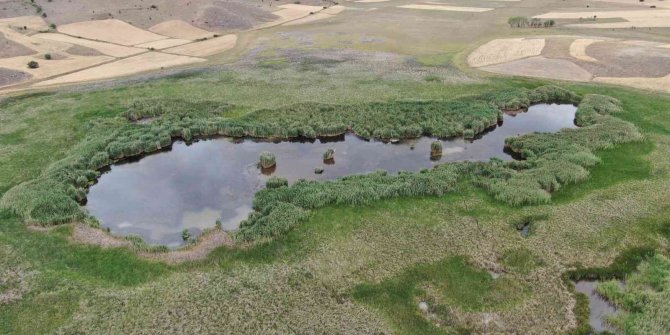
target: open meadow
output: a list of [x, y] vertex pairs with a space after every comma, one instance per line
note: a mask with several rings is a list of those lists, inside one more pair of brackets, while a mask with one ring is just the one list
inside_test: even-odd
[[323, 1], [124, 1], [0, 0], [0, 334], [670, 334], [670, 60], [670, 4], [663, 1], [579, 0], [460, 0], [448, 1], [371, 0]]

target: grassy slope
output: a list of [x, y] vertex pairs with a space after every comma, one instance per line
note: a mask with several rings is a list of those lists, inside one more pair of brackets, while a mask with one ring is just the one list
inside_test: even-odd
[[[566, 323], [562, 304], [568, 302], [557, 275], [573, 260], [590, 265], [605, 265], [619, 251], [631, 245], [667, 243], [656, 235], [662, 222], [654, 213], [659, 210], [668, 181], [668, 148], [670, 97], [617, 89], [573, 85], [572, 90], [613, 95], [625, 102], [624, 118], [638, 125], [648, 137], [647, 141], [599, 153], [604, 163], [592, 171], [591, 180], [562, 190], [557, 204], [519, 209], [504, 207], [481, 192], [468, 191], [439, 198], [385, 200], [365, 208], [329, 207], [317, 211], [308, 223], [274, 242], [245, 251], [218, 250], [204, 262], [169, 269], [161, 265], [142, 261], [124, 251], [74, 246], [67, 243], [68, 229], [58, 229], [50, 233], [31, 232], [6, 212], [0, 215], [0, 244], [11, 257], [8, 266], [27, 275], [24, 300], [0, 307], [0, 333], [46, 333], [67, 322], [75, 312], [85, 316], [70, 326], [120, 332], [119, 324], [133, 316], [130, 329], [146, 331], [164, 318], [163, 311], [182, 306], [195, 314], [183, 318], [189, 322], [202, 321], [204, 331], [218, 329], [202, 320], [216, 312], [197, 304], [197, 298], [206, 299], [207, 305], [220, 305], [221, 314], [243, 306], [244, 301], [231, 299], [231, 295], [259, 299], [246, 307], [251, 315], [274, 315], [272, 307], [289, 309], [279, 323], [290, 325], [302, 317], [305, 321], [301, 326], [324, 330], [366, 324], [377, 330], [389, 327], [404, 333], [406, 329], [390, 321], [398, 317], [423, 318], [407, 299], [402, 310], [372, 315], [351, 304], [351, 292], [358, 284], [391, 282], [418, 268], [446, 271], [474, 267], [469, 273], [478, 278], [483, 274], [475, 267], [499, 267], [505, 252], [523, 245], [544, 264], [529, 274], [508, 268], [513, 279], [534, 286], [531, 293], [510, 292], [519, 302], [517, 308], [532, 307], [538, 300], [550, 306], [544, 311], [551, 321], [530, 312], [526, 317], [541, 320], [532, 326], [513, 308], [499, 313], [503, 320], [520, 320], [519, 327], [543, 327]], [[170, 79], [132, 87], [84, 94], [73, 93], [34, 97], [4, 104], [0, 110], [3, 127], [0, 137], [0, 192], [35, 176], [49, 163], [57, 159], [84, 135], [89, 120], [112, 117], [123, 111], [130, 96], [184, 96], [196, 99], [205, 97], [238, 104], [257, 102], [256, 108], [312, 99], [302, 94], [303, 84], [276, 85], [259, 79], [240, 82], [232, 74], [181, 79]], [[353, 96], [347, 94], [352, 88], [321, 91], [318, 99], [327, 102], [374, 99], [454, 97], [502, 87], [535, 86], [537, 82], [526, 80], [494, 80], [488, 84], [451, 86], [446, 90], [440, 83], [356, 82]], [[539, 223], [530, 239], [521, 239], [510, 226], [510, 218], [539, 212], [549, 213], [549, 219]], [[461, 327], [480, 323], [477, 314], [447, 299], [453, 317]], [[203, 273], [227, 282], [238, 291], [230, 291], [208, 282], [201, 282], [189, 273]], [[430, 270], [425, 276], [404, 276], [406, 287], [420, 287], [432, 278]], [[249, 291], [247, 281], [260, 271], [266, 273], [263, 284]], [[308, 315], [294, 314], [301, 304], [316, 303]], [[331, 311], [332, 323], [309, 323]], [[450, 261], [447, 255], [466, 256], [467, 264]], [[258, 317], [256, 329], [262, 329], [272, 317]], [[301, 273], [311, 273], [296, 284], [287, 279]], [[232, 325], [253, 324], [247, 320], [230, 320]], [[280, 294], [269, 289], [270, 282], [282, 289]], [[1, 289], [16, 289], [20, 284], [10, 283]], [[193, 289], [199, 283], [206, 295]], [[322, 298], [324, 288], [334, 293]], [[148, 286], [147, 292], [131, 288]], [[283, 300], [276, 302], [267, 299], [280, 296]], [[129, 302], [119, 306], [114, 298]], [[257, 103], [258, 92], [266, 99]], [[336, 305], [332, 301], [345, 300], [344, 304]], [[253, 295], [266, 292], [267, 298]], [[89, 307], [80, 309], [83, 301]], [[96, 299], [100, 295], [110, 299]]]

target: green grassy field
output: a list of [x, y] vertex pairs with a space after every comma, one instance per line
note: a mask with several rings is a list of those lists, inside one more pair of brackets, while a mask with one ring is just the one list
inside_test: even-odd
[[[308, 219], [274, 240], [244, 248], [219, 248], [202, 261], [170, 266], [140, 258], [132, 251], [74, 244], [69, 241], [71, 227], [60, 227], [44, 232], [27, 228], [19, 217], [4, 209], [0, 216], [0, 334], [76, 333], [389, 333], [412, 334], [473, 332], [568, 333], [577, 327], [574, 296], [561, 275], [576, 267], [602, 267], [612, 263], [619, 254], [634, 247], [648, 247], [667, 255], [669, 221], [667, 200], [670, 195], [670, 96], [610, 87], [571, 84], [562, 86], [582, 95], [594, 93], [617, 97], [624, 109], [616, 116], [636, 125], [645, 139], [596, 152], [602, 163], [589, 169], [589, 179], [562, 187], [549, 203], [532, 206], [511, 206], [495, 199], [484, 190], [460, 183], [454, 192], [440, 196], [399, 197], [375, 201], [364, 206], [330, 205], [312, 210]], [[86, 92], [64, 92], [7, 99], [0, 104], [0, 195], [21, 183], [37, 178], [49, 165], [66, 157], [93, 132], [126, 126], [125, 112], [130, 101], [144, 98], [225, 103], [236, 106], [226, 117], [241, 119], [254, 109], [279, 107], [306, 102], [344, 104], [416, 100], [457, 99], [503, 89], [535, 88], [548, 82], [525, 79], [485, 78], [469, 84], [454, 84], [430, 80], [387, 80], [344, 73], [301, 76], [302, 80], [273, 81], [257, 73], [225, 71], [170, 78]], [[656, 307], [663, 293], [655, 293], [649, 303], [624, 315], [619, 322], [626, 329], [659, 329], [668, 311]], [[515, 230], [515, 223], [533, 216], [531, 235], [523, 237]], [[649, 277], [650, 270], [667, 262], [661, 258], [641, 266], [638, 276]], [[622, 295], [636, 295], [637, 286]], [[425, 312], [419, 308], [420, 301], [428, 304]]]

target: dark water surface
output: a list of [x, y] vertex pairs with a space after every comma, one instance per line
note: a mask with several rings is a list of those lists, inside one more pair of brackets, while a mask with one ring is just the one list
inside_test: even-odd
[[[89, 189], [87, 209], [115, 234], [138, 234], [150, 244], [163, 244], [173, 247], [181, 244], [181, 231], [186, 228], [195, 236], [208, 227], [213, 227], [217, 219], [222, 221], [224, 229], [234, 229], [252, 210], [251, 206], [255, 192], [264, 186], [269, 176], [262, 173], [257, 165], [261, 151], [270, 151], [276, 155], [278, 165], [272, 175], [285, 177], [291, 182], [301, 178], [316, 180], [332, 179], [348, 175], [368, 173], [380, 169], [394, 173], [401, 170], [416, 171], [441, 163], [461, 161], [487, 161], [494, 156], [507, 161], [513, 158], [503, 151], [505, 138], [533, 132], [555, 132], [563, 128], [574, 128], [575, 107], [571, 105], [542, 104], [533, 106], [526, 112], [505, 116], [502, 124], [474, 141], [459, 139], [443, 140], [443, 157], [436, 161], [430, 160], [430, 144], [435, 139], [426, 137], [394, 144], [363, 140], [350, 133], [337, 138], [317, 140], [313, 142], [269, 142], [223, 138], [204, 140], [190, 144], [175, 141], [171, 150], [149, 155], [136, 161], [114, 165]], [[329, 147], [335, 150], [334, 164], [323, 164], [322, 155]], [[314, 174], [317, 167], [325, 168], [323, 174]]]

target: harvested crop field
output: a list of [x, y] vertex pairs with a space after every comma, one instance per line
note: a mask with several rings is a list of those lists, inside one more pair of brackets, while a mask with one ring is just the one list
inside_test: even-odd
[[611, 19], [622, 19], [626, 21], [622, 22], [613, 22], [599, 23], [595, 20], [588, 23], [578, 23], [566, 25], [569, 27], [582, 28], [596, 28], [605, 29], [655, 27], [670, 27], [670, 10], [660, 9], [642, 9], [640, 10], [592, 11], [572, 12], [551, 12], [535, 16], [535, 18], [546, 19], [584, 19], [588, 18]]
[[204, 59], [184, 56], [164, 54], [157, 52], [150, 52], [123, 59], [117, 61], [49, 80], [37, 83], [35, 86], [43, 86], [88, 81], [105, 79], [128, 75], [175, 66], [197, 63], [205, 61]]
[[538, 56], [482, 67], [483, 70], [496, 73], [502, 74], [533, 77], [558, 79], [560, 80], [589, 81], [593, 77], [590, 73], [577, 65], [569, 61], [561, 59], [551, 59], [540, 56]]
[[172, 38], [168, 39], [160, 40], [137, 45], [135, 47], [151, 49], [155, 49], [159, 50], [177, 46], [185, 44], [192, 43], [192, 41], [183, 39], [175, 39]]
[[628, 86], [642, 89], [662, 91], [670, 91], [670, 75], [658, 78], [640, 77], [598, 77], [593, 80], [597, 82], [612, 84]]
[[493, 10], [493, 8], [472, 7], [456, 6], [443, 5], [419, 4], [412, 4], [408, 5], [402, 5], [397, 7], [402, 8], [409, 9], [432, 10], [444, 11], [465, 12], [473, 12], [478, 13]]
[[89, 48], [97, 51], [100, 53], [114, 57], [126, 57], [146, 51], [140, 48], [131, 47], [115, 44], [96, 41], [82, 38], [78, 38], [63, 34], [55, 33], [41, 33], [32, 36], [35, 38], [52, 41], [56, 41]]
[[168, 53], [191, 56], [198, 57], [204, 57], [223, 52], [234, 47], [237, 40], [237, 36], [233, 34], [227, 35], [210, 39], [204, 41], [196, 42], [163, 50], [164, 52]]
[[[42, 79], [64, 74], [103, 63], [115, 59], [107, 56], [93, 56], [89, 57], [77, 56], [72, 56], [62, 59], [45, 60], [42, 58], [37, 58], [33, 56], [23, 56], [19, 57], [0, 59], [0, 67], [28, 73], [35, 79]], [[31, 61], [35, 61], [39, 63], [39, 68], [31, 69], [26, 65]]]
[[181, 20], [170, 20], [158, 24], [148, 29], [150, 31], [162, 35], [171, 37], [177, 39], [194, 40], [212, 37], [214, 33], [193, 26]]
[[603, 41], [602, 40], [594, 39], [575, 39], [572, 43], [569, 48], [570, 55], [575, 58], [588, 62], [596, 62], [598, 60], [586, 54], [586, 48], [594, 43]]
[[[629, 82], [632, 87], [666, 90], [664, 77], [670, 74], [670, 50], [661, 47], [660, 43], [647, 41], [571, 36], [547, 36], [545, 47], [539, 52], [537, 47], [534, 53], [542, 55], [521, 60], [513, 60], [523, 57], [524, 53], [509, 40], [494, 40], [475, 50], [468, 58], [469, 64], [483, 70], [503, 74], [580, 81], [589, 81], [594, 78], [596, 82], [607, 82], [625, 85]], [[492, 65], [478, 66], [474, 64], [496, 64]], [[616, 77], [627, 78], [620, 80], [611, 79]], [[500, 61], [506, 58], [512, 59], [509, 61]], [[488, 60], [485, 55], [490, 55]]]
[[517, 60], [528, 57], [537, 56], [541, 54], [545, 44], [545, 39], [534, 39], [519, 38], [515, 39], [501, 39], [491, 41], [478, 48], [468, 56], [468, 65], [475, 67], [479, 67], [508, 62]]
[[4, 35], [0, 30], [0, 58], [8, 58], [12, 57], [21, 56], [31, 55], [37, 52], [29, 48], [28, 48], [21, 44], [8, 39]]
[[91, 40], [108, 42], [128, 46], [146, 43], [168, 38], [145, 30], [140, 29], [120, 20], [111, 19], [106, 20], [86, 21], [69, 24], [57, 27], [59, 32], [72, 36], [85, 38]]

